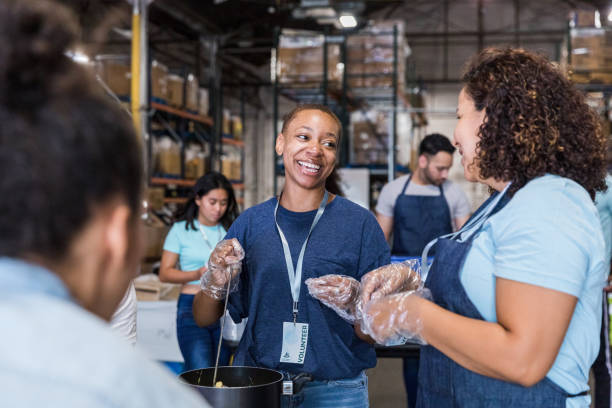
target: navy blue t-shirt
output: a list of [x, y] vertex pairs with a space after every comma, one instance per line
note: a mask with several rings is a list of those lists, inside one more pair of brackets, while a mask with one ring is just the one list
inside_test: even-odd
[[[374, 367], [376, 363], [374, 347], [356, 337], [353, 326], [342, 319], [332, 310], [309, 295], [304, 281], [309, 278], [332, 274], [348, 275], [358, 280], [366, 273], [380, 266], [390, 263], [390, 250], [376, 219], [369, 211], [342, 197], [337, 197], [326, 206], [325, 211], [312, 233], [305, 251], [297, 322], [309, 324], [307, 351], [304, 364], [280, 363], [283, 323], [293, 321], [291, 290], [280, 237], [274, 223], [274, 209], [278, 199], [273, 198], [246, 211], [235, 221], [225, 238], [237, 238], [246, 252], [238, 290], [230, 295], [228, 308], [235, 322], [245, 317], [249, 319], [235, 357], [235, 365], [255, 366], [283, 370], [294, 373], [309, 372], [317, 380], [331, 380], [356, 377], [363, 369]], [[302, 245], [317, 211], [301, 213], [291, 212], [279, 206], [278, 222], [288, 241], [295, 266]]]

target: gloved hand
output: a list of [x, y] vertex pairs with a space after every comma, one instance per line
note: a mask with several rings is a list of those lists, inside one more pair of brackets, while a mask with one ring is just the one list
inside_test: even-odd
[[211, 298], [218, 300], [222, 300], [229, 290], [230, 293], [236, 290], [238, 279], [235, 278], [240, 274], [242, 265], [241, 261], [244, 259], [245, 253], [238, 240], [234, 238], [233, 239], [220, 241], [210, 255], [208, 263], [208, 268], [202, 276], [200, 284], [202, 291]]
[[398, 293], [373, 299], [368, 303], [364, 305], [361, 326], [362, 332], [373, 338], [378, 344], [385, 345], [395, 345], [403, 343], [407, 339], [424, 345], [427, 344], [421, 335], [423, 328], [423, 323], [415, 307], [419, 297], [431, 300], [431, 294], [429, 289], [421, 288], [420, 289]]
[[309, 291], [310, 295], [317, 299], [340, 315], [344, 319], [353, 324], [361, 316], [356, 316], [357, 302], [359, 299], [359, 293], [360, 283], [352, 277], [334, 274], [330, 274], [317, 278], [310, 278], [305, 281]]
[[391, 294], [420, 288], [423, 284], [420, 277], [420, 263], [415, 259], [411, 259], [404, 262], [386, 265], [378, 268], [364, 275], [361, 280], [361, 303], [364, 307], [370, 301]]

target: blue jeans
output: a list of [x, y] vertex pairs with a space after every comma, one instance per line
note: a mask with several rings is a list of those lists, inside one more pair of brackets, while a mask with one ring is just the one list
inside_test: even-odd
[[[185, 371], [214, 366], [218, 344], [220, 331], [220, 326], [218, 322], [212, 325], [202, 328], [195, 323], [192, 310], [194, 295], [182, 294], [178, 298], [177, 313], [177, 335], [179, 346], [185, 362]], [[222, 366], [228, 365], [230, 353], [228, 349], [222, 343], [219, 361], [219, 365]]]
[[349, 379], [322, 381], [314, 381], [307, 383], [299, 393], [291, 396], [283, 395], [281, 398], [281, 408], [369, 408], [368, 391], [368, 380], [364, 371], [356, 377]]

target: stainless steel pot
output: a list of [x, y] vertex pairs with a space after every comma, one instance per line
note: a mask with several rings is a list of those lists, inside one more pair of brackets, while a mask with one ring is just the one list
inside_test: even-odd
[[263, 368], [232, 366], [218, 367], [217, 376], [217, 381], [222, 381], [226, 387], [218, 388], [213, 386], [214, 367], [188, 371], [180, 374], [179, 378], [203, 395], [213, 408], [280, 408], [283, 375], [277, 371]]

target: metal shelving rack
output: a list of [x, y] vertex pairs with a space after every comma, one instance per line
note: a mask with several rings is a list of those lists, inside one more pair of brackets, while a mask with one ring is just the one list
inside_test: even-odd
[[[330, 107], [338, 116], [342, 124], [345, 136], [342, 141], [339, 161], [341, 166], [351, 166], [349, 155], [350, 117], [350, 111], [366, 106], [373, 107], [384, 107], [390, 116], [389, 124], [387, 165], [385, 169], [377, 168], [369, 168], [372, 175], [387, 175], [389, 182], [394, 178], [396, 165], [395, 150], [397, 138], [398, 78], [398, 29], [395, 25], [392, 31], [379, 32], [361, 31], [331, 35], [327, 32], [312, 34], [324, 35], [322, 80], [310, 83], [282, 84], [279, 81], [277, 58], [279, 46], [280, 29], [275, 29], [274, 45], [271, 62], [273, 93], [273, 121], [274, 141], [279, 131], [278, 127], [279, 115], [278, 100], [280, 95], [300, 103], [318, 102]], [[351, 61], [347, 61], [347, 39], [351, 36], [393, 36], [393, 70], [389, 73], [374, 73], [360, 74], [348, 73]], [[340, 60], [343, 65], [343, 71], [339, 88], [331, 87], [328, 76], [328, 48], [330, 44], [340, 44]], [[349, 79], [358, 77], [362, 78], [383, 77], [391, 77], [391, 87], [386, 88], [382, 87], [349, 87]], [[274, 165], [274, 192], [278, 190], [277, 180], [278, 176], [283, 174], [283, 170], [276, 159]]]

